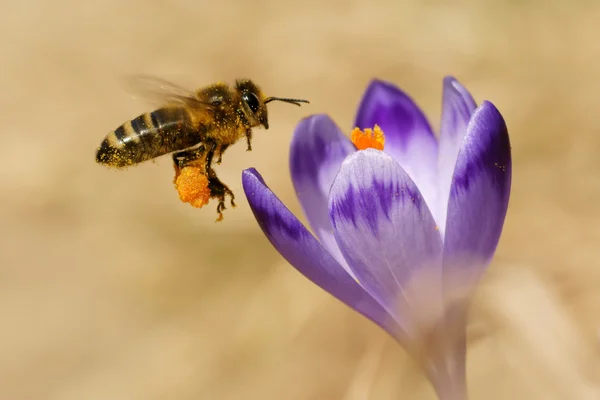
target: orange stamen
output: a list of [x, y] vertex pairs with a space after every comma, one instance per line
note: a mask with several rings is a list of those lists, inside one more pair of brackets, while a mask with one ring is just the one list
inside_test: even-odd
[[201, 168], [193, 166], [186, 166], [180, 170], [176, 170], [175, 183], [181, 201], [185, 203], [190, 203], [193, 207], [200, 208], [209, 203], [211, 193], [209, 187], [209, 181], [207, 176], [203, 172]]
[[378, 125], [375, 125], [373, 129], [366, 128], [363, 132], [358, 128], [354, 128], [351, 134], [351, 140], [358, 150], [363, 150], [369, 148], [373, 148], [379, 150], [383, 150], [384, 148], [385, 137], [383, 132]]

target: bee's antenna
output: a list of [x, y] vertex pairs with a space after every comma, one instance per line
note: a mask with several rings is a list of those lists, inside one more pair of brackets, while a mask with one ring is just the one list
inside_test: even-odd
[[272, 97], [268, 97], [265, 101], [264, 103], [266, 104], [272, 101], [280, 101], [288, 103], [298, 105], [296, 106], [301, 106], [300, 102], [301, 103], [309, 103], [309, 101], [308, 100], [296, 99], [286, 98]]

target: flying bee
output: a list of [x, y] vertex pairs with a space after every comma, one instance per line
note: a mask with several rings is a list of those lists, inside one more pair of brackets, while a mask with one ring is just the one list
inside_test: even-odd
[[141, 115], [125, 123], [107, 135], [96, 152], [96, 161], [101, 164], [116, 168], [126, 168], [171, 153], [176, 175], [186, 166], [202, 164], [203, 174], [208, 177], [210, 197], [219, 199], [217, 210], [220, 221], [225, 205], [225, 196], [231, 197], [231, 205], [235, 207], [234, 194], [217, 176], [213, 168], [213, 162], [221, 163], [223, 154], [228, 147], [245, 137], [247, 145], [247, 151], [251, 151], [252, 128], [260, 126], [269, 129], [267, 104], [273, 101], [279, 101], [294, 104], [299, 106], [308, 100], [274, 97], [267, 97], [257, 85], [249, 79], [237, 80], [233, 86], [220, 82], [194, 91], [190, 91], [166, 80], [149, 76], [137, 76], [129, 80], [134, 84], [134, 89], [144, 97], [159, 102], [160, 108]]

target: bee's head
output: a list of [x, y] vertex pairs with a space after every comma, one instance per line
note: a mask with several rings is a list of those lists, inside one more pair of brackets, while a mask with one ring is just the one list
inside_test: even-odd
[[252, 126], [263, 125], [267, 130], [269, 126], [268, 121], [268, 113], [266, 104], [272, 101], [282, 101], [300, 106], [300, 103], [309, 103], [305, 100], [273, 97], [266, 97], [257, 85], [249, 80], [241, 80], [236, 83], [237, 90], [241, 93], [241, 97], [245, 116], [252, 125]]
[[263, 125], [267, 130], [269, 126], [268, 121], [268, 114], [265, 101], [266, 99], [259, 87], [250, 80], [241, 80], [236, 82], [236, 86], [241, 96], [241, 100], [244, 114], [246, 118], [250, 123], [253, 126]]

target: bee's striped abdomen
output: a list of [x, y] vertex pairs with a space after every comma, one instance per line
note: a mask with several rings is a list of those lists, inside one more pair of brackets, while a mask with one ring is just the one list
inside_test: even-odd
[[182, 150], [197, 144], [202, 140], [202, 130], [191, 127], [189, 113], [184, 108], [165, 108], [141, 115], [134, 119], [125, 123], [114, 131], [109, 133], [99, 147], [96, 156], [97, 162], [110, 166], [120, 168], [140, 163], [175, 151]]

